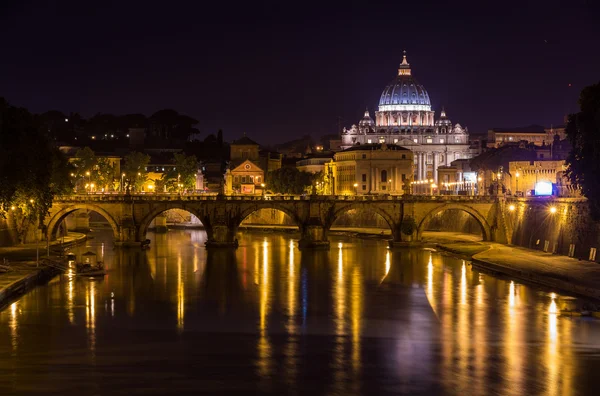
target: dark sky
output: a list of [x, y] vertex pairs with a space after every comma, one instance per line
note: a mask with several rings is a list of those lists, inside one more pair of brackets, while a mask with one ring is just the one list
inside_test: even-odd
[[151, 113], [162, 108], [173, 108], [200, 120], [199, 129], [207, 135], [222, 127], [226, 139], [238, 138], [244, 132], [261, 143], [277, 143], [307, 134], [315, 136], [336, 132], [338, 115], [347, 127], [359, 121], [366, 106], [374, 112], [383, 88], [395, 76], [405, 48], [415, 77], [427, 89], [437, 116], [443, 104], [452, 120], [467, 126], [472, 133], [483, 133], [490, 127], [561, 123], [566, 112], [575, 110], [580, 88], [600, 81], [600, 9], [597, 0], [493, 1], [343, 1], [336, 5], [323, 1], [236, 2], [232, 1], [159, 2], [107, 1], [81, 1], [39, 2], [6, 0], [0, 7], [0, 94], [13, 104], [38, 112], [53, 109], [90, 116], [96, 113]]

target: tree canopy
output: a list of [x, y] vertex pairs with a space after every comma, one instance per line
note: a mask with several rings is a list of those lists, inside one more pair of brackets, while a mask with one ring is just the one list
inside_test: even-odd
[[596, 220], [600, 219], [600, 83], [586, 87], [582, 91], [579, 99], [580, 111], [569, 116], [566, 130], [567, 138], [573, 147], [566, 160], [568, 166], [567, 175], [573, 185], [580, 188], [583, 195], [588, 198], [592, 214]]
[[25, 109], [11, 106], [4, 98], [0, 98], [0, 215], [6, 217], [9, 211], [17, 213], [23, 222], [41, 222], [43, 218], [48, 212], [55, 194], [61, 194], [72, 191], [71, 179], [64, 176], [69, 174], [69, 168], [66, 160], [58, 150], [52, 147], [39, 126], [39, 118], [34, 116]]
[[307, 191], [311, 186], [313, 182], [314, 175], [308, 172], [300, 171], [296, 168], [292, 167], [285, 167], [269, 172], [267, 175], [267, 189], [276, 193], [287, 194], [301, 194]]
[[124, 164], [122, 168], [125, 175], [125, 181], [128, 189], [132, 188], [136, 191], [141, 191], [142, 187], [147, 180], [147, 167], [150, 160], [150, 156], [139, 152], [132, 152], [124, 157]]
[[198, 159], [193, 155], [187, 155], [183, 153], [175, 153], [172, 161], [175, 165], [175, 167], [164, 173], [161, 182], [166, 186], [168, 191], [177, 191], [181, 188], [177, 184], [181, 184], [183, 189], [194, 189], [196, 184], [196, 177], [198, 170]]

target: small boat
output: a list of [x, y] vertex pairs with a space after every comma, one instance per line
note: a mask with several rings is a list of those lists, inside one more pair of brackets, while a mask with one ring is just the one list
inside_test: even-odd
[[76, 264], [76, 275], [79, 276], [97, 277], [107, 275], [102, 261], [96, 261], [96, 254], [92, 252], [87, 252], [82, 255], [83, 262]]
[[93, 277], [104, 276], [106, 275], [106, 271], [102, 262], [98, 261], [96, 265], [92, 265], [87, 263], [77, 263], [76, 268], [76, 276], [84, 276]]

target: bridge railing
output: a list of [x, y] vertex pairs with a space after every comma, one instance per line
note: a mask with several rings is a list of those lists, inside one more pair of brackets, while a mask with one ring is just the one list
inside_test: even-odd
[[232, 195], [228, 196], [212, 194], [163, 194], [147, 193], [145, 194], [80, 194], [55, 197], [55, 201], [72, 202], [111, 202], [134, 201], [212, 201], [220, 200], [229, 201], [302, 201], [308, 200], [315, 201], [356, 201], [360, 202], [371, 201], [394, 201], [427, 202], [492, 202], [496, 201], [498, 197], [494, 196], [470, 196], [448, 195], [357, 195]]

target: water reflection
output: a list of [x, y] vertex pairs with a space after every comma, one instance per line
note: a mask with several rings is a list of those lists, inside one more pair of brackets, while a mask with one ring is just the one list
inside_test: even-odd
[[[130, 391], [127, 384], [143, 377], [144, 386], [164, 387], [157, 373], [170, 378], [169, 391], [197, 382], [215, 389], [225, 388], [234, 391], [286, 393], [290, 391], [341, 394], [539, 394], [562, 395], [574, 393], [584, 385], [572, 378], [594, 377], [594, 355], [575, 348], [575, 344], [597, 349], [600, 342], [594, 335], [600, 330], [598, 322], [562, 317], [560, 311], [581, 306], [581, 301], [479, 273], [465, 261], [422, 250], [388, 250], [383, 242], [338, 237], [329, 252], [299, 251], [293, 238], [287, 235], [241, 234], [239, 250], [206, 251], [200, 244], [206, 238], [196, 231], [174, 231], [153, 235], [150, 251], [111, 250], [109, 238], [99, 235], [80, 250], [98, 249], [103, 255], [109, 274], [103, 281], [89, 281], [68, 274], [32, 292], [0, 313], [0, 347], [15, 368], [47, 362], [61, 375], [36, 378], [40, 386], [56, 390], [71, 386], [59, 380], [73, 374], [73, 367], [94, 367], [98, 379], [108, 391]], [[2, 395], [32, 380], [27, 370], [11, 370], [11, 383], [0, 381]], [[588, 380], [586, 392], [595, 384]], [[123, 368], [118, 375], [112, 366]]]

